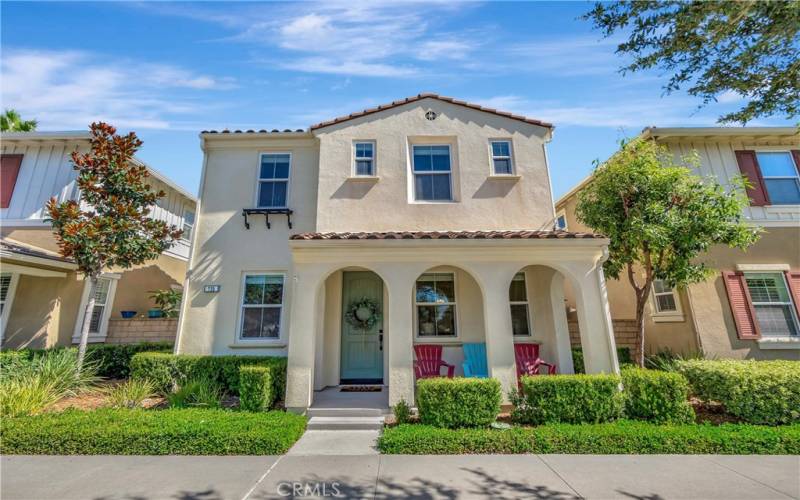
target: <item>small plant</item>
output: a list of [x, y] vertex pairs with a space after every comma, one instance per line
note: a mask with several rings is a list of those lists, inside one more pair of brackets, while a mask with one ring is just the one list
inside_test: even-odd
[[411, 409], [407, 402], [403, 398], [393, 407], [393, 411], [395, 418], [397, 424], [403, 424], [411, 422]]
[[645, 367], [650, 369], [673, 372], [678, 371], [677, 369], [679, 362], [694, 359], [702, 360], [706, 358], [702, 351], [697, 351], [686, 353], [681, 353], [675, 352], [669, 349], [658, 351], [658, 353], [645, 357]]
[[178, 291], [169, 289], [149, 291], [151, 300], [153, 300], [164, 317], [173, 318], [178, 317], [178, 312], [182, 297], [182, 293]]
[[222, 397], [222, 388], [218, 383], [202, 378], [189, 379], [176, 390], [167, 396], [170, 407], [179, 408], [221, 408], [220, 401]]
[[144, 400], [153, 396], [155, 391], [153, 383], [146, 379], [131, 379], [111, 388], [106, 391], [109, 406], [116, 408], [126, 408], [131, 409], [141, 407]]

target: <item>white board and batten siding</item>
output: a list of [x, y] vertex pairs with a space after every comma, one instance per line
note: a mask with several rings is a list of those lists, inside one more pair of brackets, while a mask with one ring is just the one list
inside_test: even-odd
[[[800, 147], [796, 137], [780, 137], [752, 139], [744, 138], [720, 138], [716, 140], [710, 140], [704, 137], [675, 139], [668, 141], [668, 145], [673, 154], [677, 157], [688, 155], [694, 150], [699, 154], [700, 166], [694, 173], [703, 178], [713, 178], [722, 185], [726, 187], [732, 187], [734, 178], [741, 175], [734, 151], [749, 150], [791, 150]], [[744, 217], [756, 224], [768, 226], [800, 226], [800, 205], [775, 205], [771, 206], [749, 206], [744, 209]]]
[[[47, 224], [43, 221], [46, 216], [45, 205], [53, 195], [60, 203], [69, 199], [78, 199], [79, 195], [76, 181], [77, 173], [72, 167], [70, 156], [76, 149], [82, 151], [88, 150], [88, 140], [83, 139], [71, 140], [14, 140], [3, 137], [0, 146], [1, 154], [22, 154], [23, 156], [12, 196], [8, 208], [0, 208], [0, 223], [7, 227], [40, 227]], [[167, 195], [153, 208], [152, 217], [162, 220], [179, 228], [183, 228], [184, 214], [187, 209], [194, 212], [196, 208], [196, 201], [158, 179], [151, 177], [151, 184], [154, 190], [163, 190]], [[164, 253], [188, 261], [189, 253], [189, 241], [181, 240]]]

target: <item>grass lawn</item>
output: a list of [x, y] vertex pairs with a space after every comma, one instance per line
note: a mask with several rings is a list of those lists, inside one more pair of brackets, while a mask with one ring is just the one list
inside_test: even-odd
[[69, 410], [59, 413], [49, 413], [28, 417], [4, 418], [0, 433], [0, 454], [85, 455], [110, 454], [131, 455], [271, 455], [285, 453], [305, 431], [306, 417], [277, 411], [265, 412], [250, 412], [209, 409], [175, 409], [157, 410], [99, 409], [92, 411]]
[[408, 424], [386, 429], [379, 441], [379, 448], [383, 454], [510, 454], [533, 453], [576, 454], [800, 454], [800, 425], [771, 427], [741, 424], [726, 424], [718, 426], [689, 424], [681, 425], [661, 425], [629, 421], [599, 424], [557, 424], [532, 427], [515, 427], [506, 430], [494, 429], [445, 429], [416, 424]]

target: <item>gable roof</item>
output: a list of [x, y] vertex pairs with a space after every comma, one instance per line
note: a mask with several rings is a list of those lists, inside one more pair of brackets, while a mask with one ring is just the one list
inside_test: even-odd
[[434, 93], [420, 93], [420, 94], [400, 100], [343, 116], [327, 121], [321, 122], [311, 126], [310, 130], [315, 130], [351, 120], [357, 118], [418, 101], [429, 98], [449, 103], [488, 113], [497, 115], [531, 124], [553, 129], [554, 125], [543, 121], [490, 108], [484, 107], [480, 105], [444, 96]]

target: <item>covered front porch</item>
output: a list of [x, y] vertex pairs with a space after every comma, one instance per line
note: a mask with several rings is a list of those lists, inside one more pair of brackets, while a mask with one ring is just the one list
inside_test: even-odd
[[538, 343], [541, 358], [557, 366], [558, 373], [573, 373], [568, 326], [564, 298], [565, 280], [577, 292], [577, 312], [587, 373], [617, 372], [618, 365], [602, 270], [607, 240], [592, 235], [558, 232], [520, 231], [514, 232], [402, 233], [318, 233], [295, 235], [290, 242], [294, 264], [293, 286], [289, 328], [287, 407], [300, 411], [319, 404], [320, 394], [331, 397], [330, 388], [342, 385], [372, 384], [385, 387], [388, 406], [403, 400], [413, 405], [415, 381], [415, 346], [441, 345], [443, 361], [453, 366], [454, 376], [464, 376], [464, 345], [484, 344], [487, 375], [501, 380], [504, 395], [516, 386], [515, 344]]

